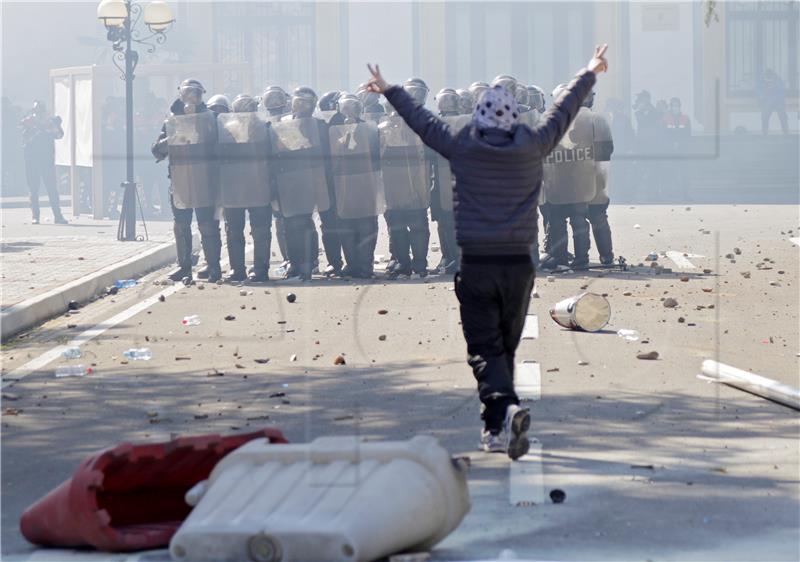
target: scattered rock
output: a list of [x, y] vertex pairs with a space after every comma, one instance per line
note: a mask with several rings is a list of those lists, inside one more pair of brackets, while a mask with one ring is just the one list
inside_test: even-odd
[[710, 293], [714, 290], [711, 288], [702, 288], [702, 291], [706, 293]]
[[297, 356], [296, 354], [292, 354], [289, 359], [291, 363], [292, 362], [296, 362], [297, 360]]
[[233, 321], [237, 318], [233, 315], [226, 315], [224, 318], [224, 320], [229, 321]]
[[270, 359], [268, 358], [258, 358], [253, 360], [259, 364], [265, 364], [269, 363]]
[[637, 359], [644, 360], [657, 360], [659, 357], [659, 353], [656, 351], [648, 351], [650, 352], [645, 352], [637, 354]]
[[386, 341], [387, 337], [386, 335], [382, 334], [383, 335], [379, 335], [378, 339], [380, 340], [378, 341]]
[[739, 273], [746, 279], [750, 279], [751, 277], [751, 273], [748, 271], [744, 271]]
[[377, 313], [380, 315], [384, 315], [388, 314], [388, 310], [382, 309], [380, 311], [379, 309]]
[[683, 317], [679, 317], [677, 321], [679, 322], [677, 323], [685, 323], [685, 318]]
[[15, 394], [11, 393], [2, 393], [2, 400], [14, 401], [18, 400], [19, 396]]
[[334, 359], [334, 364], [337, 365], [345, 365], [346, 363], [345, 359], [343, 356], [339, 355]]
[[667, 297], [663, 302], [663, 306], [666, 308], [674, 308], [678, 306], [678, 302], [675, 298], [671, 297]]
[[205, 283], [200, 283], [196, 285], [196, 288], [199, 290], [204, 290], [205, 288]]
[[549, 496], [552, 502], [558, 504], [562, 503], [566, 500], [566, 495], [564, 491], [560, 489], [554, 489], [550, 491]]
[[681, 282], [689, 282], [689, 279], [691, 279], [687, 276], [681, 276], [680, 279]]
[[81, 306], [78, 302], [74, 300], [70, 300], [68, 304], [68, 310], [72, 311], [76, 310]]
[[247, 296], [248, 293], [246, 289], [241, 289], [239, 293], [241, 297], [242, 296]]
[[725, 258], [731, 260], [735, 259], [735, 258], [734, 254], [730, 253], [729, 253], [725, 255]]
[[114, 295], [118, 294], [119, 290], [117, 286], [110, 286], [109, 288], [108, 286], [107, 293], [109, 295]]
[[703, 273], [707, 275], [711, 274], [712, 272], [712, 270], [710, 269], [703, 269]]
[[740, 248], [736, 247], [733, 250], [734, 254], [739, 255], [741, 255], [742, 254], [742, 250]]
[[76, 328], [77, 326], [77, 324], [67, 324], [67, 328], [69, 329]]
[[165, 295], [162, 294], [161, 296], [160, 294], [158, 300], [163, 303], [166, 300]]
[[194, 417], [194, 419], [199, 420], [207, 419], [208, 418], [208, 414], [195, 414]]
[[297, 297], [296, 296], [294, 293], [288, 293], [286, 297], [286, 298], [289, 303], [293, 303], [296, 302]]
[[175, 359], [176, 361], [180, 361], [191, 360], [191, 357], [187, 356], [176, 356]]
[[561, 370], [557, 367], [549, 369], [545, 372], [558, 372]]
[[585, 366], [589, 365], [589, 362], [584, 360], [581, 360], [576, 363], [580, 366]]
[[214, 368], [209, 372], [208, 372], [206, 376], [209, 377], [221, 377], [225, 375], [225, 371], [221, 371], [215, 368]]

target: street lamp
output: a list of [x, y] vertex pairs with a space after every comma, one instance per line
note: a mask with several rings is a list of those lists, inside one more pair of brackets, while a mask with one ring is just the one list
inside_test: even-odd
[[[134, 71], [138, 63], [138, 52], [132, 50], [132, 42], [147, 46], [147, 51], [151, 53], [155, 51], [155, 44], [163, 44], [166, 40], [166, 33], [175, 21], [170, 8], [164, 0], [153, 0], [143, 8], [134, 0], [102, 0], [97, 6], [97, 17], [107, 28], [107, 37], [112, 43], [113, 52], [112, 61], [122, 74], [126, 87], [126, 134], [127, 170], [126, 181], [121, 184], [124, 189], [124, 193], [117, 238], [121, 241], [136, 241], [136, 209], [138, 198], [134, 176], [133, 135], [133, 89]], [[142, 18], [150, 33], [143, 36], [136, 27]]]

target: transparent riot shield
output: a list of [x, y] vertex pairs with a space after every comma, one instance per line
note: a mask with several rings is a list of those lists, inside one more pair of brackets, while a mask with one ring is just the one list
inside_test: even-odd
[[337, 213], [341, 219], [352, 219], [376, 216], [382, 212], [381, 204], [380, 175], [374, 164], [373, 147], [377, 148], [377, 126], [373, 123], [358, 123], [330, 127], [329, 134]]
[[535, 110], [530, 110], [520, 114], [520, 122], [526, 125], [531, 128], [536, 127], [539, 121], [540, 113]]
[[218, 168], [216, 156], [217, 135], [215, 114], [209, 110], [195, 114], [172, 116], [167, 121], [167, 138], [173, 199], [174, 205], [180, 209], [209, 207], [218, 205]]
[[241, 208], [269, 206], [271, 199], [268, 164], [269, 150], [268, 126], [261, 115], [254, 113], [225, 113], [217, 115], [218, 147], [221, 205], [226, 208]]
[[405, 123], [399, 116], [391, 116], [377, 126], [380, 133], [381, 161], [385, 201], [387, 210], [407, 210], [427, 208], [430, 203], [429, 174], [424, 145], [421, 140]]
[[594, 134], [594, 120], [592, 112], [587, 108], [582, 108], [559, 143], [545, 159], [543, 163], [545, 178], [544, 186], [546, 202], [553, 204], [562, 204], [585, 203], [593, 200], [596, 194], [596, 176]]
[[324, 156], [319, 132], [320, 128], [320, 120], [313, 118], [285, 119], [271, 125], [272, 136], [273, 162], [278, 204], [281, 212], [286, 217], [313, 213], [315, 207], [320, 211], [327, 211], [330, 205], [327, 187]]

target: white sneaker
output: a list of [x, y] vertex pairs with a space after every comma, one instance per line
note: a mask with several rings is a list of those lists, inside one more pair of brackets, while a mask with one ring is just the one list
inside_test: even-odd
[[507, 437], [506, 450], [508, 455], [512, 460], [516, 460], [525, 455], [529, 451], [530, 443], [526, 433], [530, 427], [530, 410], [513, 404], [507, 407], [504, 425], [504, 432]]
[[489, 453], [506, 452], [507, 450], [507, 440], [503, 432], [495, 434], [485, 430], [481, 430], [480, 449], [485, 452]]

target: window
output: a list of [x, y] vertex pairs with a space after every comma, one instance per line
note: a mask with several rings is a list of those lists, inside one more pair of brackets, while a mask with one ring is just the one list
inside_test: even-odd
[[[220, 63], [249, 63], [251, 71], [253, 94], [259, 94], [267, 85], [276, 84], [289, 91], [300, 85], [313, 85], [315, 74], [314, 62], [315, 44], [315, 4], [303, 2], [227, 2], [214, 4], [215, 30], [215, 60]], [[236, 91], [235, 77], [231, 76], [229, 81], [226, 76], [226, 84], [231, 83], [232, 91]]]
[[798, 2], [782, 0], [773, 2], [730, 2], [726, 4], [727, 72], [727, 93], [732, 96], [749, 97], [755, 96], [758, 84], [767, 69], [773, 70], [785, 84], [787, 96], [798, 96]]

